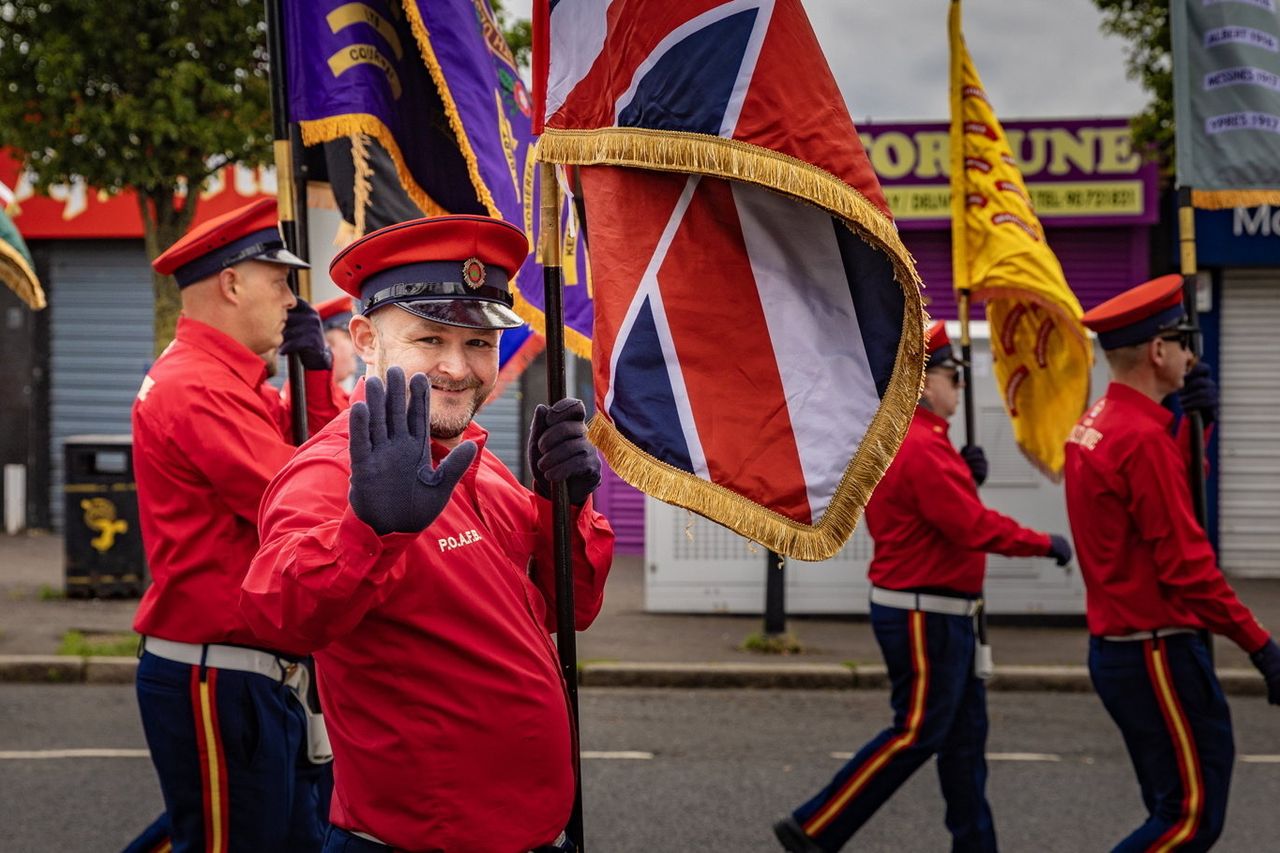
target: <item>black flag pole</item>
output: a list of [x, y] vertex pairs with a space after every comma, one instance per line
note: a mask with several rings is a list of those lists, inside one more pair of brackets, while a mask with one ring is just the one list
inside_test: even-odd
[[[1183, 300], [1188, 322], [1195, 330], [1192, 334], [1192, 345], [1197, 358], [1202, 358], [1203, 340], [1199, 327], [1196, 297], [1197, 263], [1194, 208], [1192, 201], [1193, 191], [1191, 187], [1178, 187], [1178, 212], [1180, 263], [1180, 272], [1183, 278]], [[1208, 524], [1205, 467], [1204, 425], [1201, 411], [1184, 411], [1187, 421], [1189, 444], [1189, 463], [1188, 478], [1194, 514], [1202, 529], [1208, 534]], [[1200, 634], [1211, 663], [1213, 659], [1212, 633], [1201, 629]]]
[[[965, 446], [976, 445], [976, 427], [972, 343], [970, 327], [971, 294], [966, 280], [964, 287], [958, 288], [958, 316], [960, 327], [961, 358], [964, 383], [963, 392], [965, 419]], [[990, 648], [987, 637], [987, 619], [984, 605], [977, 611], [976, 628], [980, 671], [990, 670], [991, 660]]]
[[[269, 55], [269, 73], [277, 188], [278, 213], [283, 239], [288, 250], [306, 260], [307, 254], [302, 242], [296, 213], [297, 205], [293, 150], [288, 113], [287, 88], [284, 65], [284, 26], [281, 0], [266, 0], [265, 6]], [[291, 419], [294, 444], [301, 445], [308, 437], [304, 372], [299, 355], [295, 353], [288, 356], [288, 376], [291, 392]], [[295, 295], [309, 296], [309, 275], [302, 275], [303, 271], [289, 269], [289, 286]]]
[[[567, 833], [578, 853], [585, 853], [580, 749], [578, 745], [579, 717], [574, 592], [570, 548], [570, 510], [567, 483], [552, 483], [552, 494], [557, 630], [557, 645], [562, 674], [566, 685], [575, 735], [573, 756], [575, 784], [575, 798]], [[553, 404], [566, 397], [566, 358], [561, 260], [559, 187], [554, 164], [542, 162], [540, 179], [540, 251], [544, 276], [544, 306], [548, 401]]]

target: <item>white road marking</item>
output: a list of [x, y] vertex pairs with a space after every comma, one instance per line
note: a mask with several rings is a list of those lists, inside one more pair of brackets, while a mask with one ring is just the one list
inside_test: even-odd
[[1276, 764], [1280, 764], [1280, 755], [1270, 754], [1259, 754], [1257, 755], [1244, 755], [1240, 756], [1241, 761], [1245, 763]]
[[[986, 758], [990, 761], [1050, 762], [1062, 762], [1062, 757], [1056, 754], [1038, 753], [987, 753]], [[831, 757], [838, 760], [847, 761], [853, 757], [854, 753], [848, 752], [831, 752]]]
[[0, 760], [32, 760], [82, 758], [150, 758], [149, 750], [145, 749], [84, 748], [80, 749], [15, 750], [7, 751], [0, 751]]
[[583, 750], [580, 757], [585, 760], [650, 760], [654, 758], [654, 754], [652, 752], [628, 750], [618, 751], [599, 751]]

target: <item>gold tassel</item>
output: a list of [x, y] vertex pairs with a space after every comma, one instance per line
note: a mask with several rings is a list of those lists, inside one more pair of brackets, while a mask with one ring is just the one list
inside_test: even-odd
[[472, 148], [460, 115], [432, 47], [430, 37], [415, 0], [407, 0], [402, 4], [419, 47], [419, 51], [435, 84], [457, 142], [466, 162], [470, 179], [479, 199], [491, 216], [500, 219], [504, 218], [480, 174], [477, 158]]
[[1210, 190], [1192, 189], [1192, 207], [1203, 209], [1228, 209], [1236, 207], [1254, 207], [1264, 205], [1280, 205], [1280, 189], [1264, 190]]
[[398, 179], [408, 195], [426, 216], [447, 215], [447, 211], [419, 186], [411, 173], [394, 136], [386, 125], [376, 116], [360, 113], [353, 113], [299, 122], [304, 145], [316, 145], [343, 137], [363, 133], [378, 140], [388, 152], [395, 165]]
[[357, 133], [350, 136], [354, 171], [353, 186], [354, 199], [353, 226], [353, 240], [362, 237], [366, 232], [366, 211], [370, 200], [372, 171], [369, 164], [367, 134]]

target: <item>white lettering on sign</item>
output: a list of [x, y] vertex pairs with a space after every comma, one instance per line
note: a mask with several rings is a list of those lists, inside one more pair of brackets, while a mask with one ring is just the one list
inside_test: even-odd
[[438, 542], [441, 552], [452, 550], [462, 546], [481, 541], [482, 538], [476, 529], [470, 529], [455, 536], [443, 537], [439, 538]]
[[1262, 236], [1267, 237], [1280, 234], [1280, 209], [1274, 210], [1268, 205], [1262, 205], [1254, 208], [1236, 207], [1233, 212], [1233, 221], [1232, 230], [1233, 236]]
[[1280, 39], [1270, 33], [1244, 26], [1226, 26], [1207, 31], [1204, 36], [1204, 47], [1211, 48], [1227, 44], [1245, 44], [1261, 48], [1273, 52], [1280, 52]]

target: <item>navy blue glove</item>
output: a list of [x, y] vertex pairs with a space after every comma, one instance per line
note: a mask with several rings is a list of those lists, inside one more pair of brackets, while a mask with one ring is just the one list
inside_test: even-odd
[[1184, 412], [1199, 411], [1205, 427], [1216, 420], [1219, 404], [1219, 394], [1217, 385], [1210, 376], [1210, 366], [1201, 360], [1195, 364], [1186, 375], [1183, 387], [1177, 392], [1180, 404]]
[[378, 534], [421, 532], [439, 516], [450, 500], [453, 489], [475, 457], [478, 449], [473, 441], [465, 441], [454, 448], [434, 468], [430, 451], [429, 382], [425, 374], [415, 373], [409, 385], [409, 401], [406, 413], [404, 372], [400, 367], [391, 367], [385, 385], [379, 377], [368, 378], [365, 385], [366, 401], [356, 401], [350, 411], [350, 448], [351, 468], [349, 500], [354, 513]]
[[297, 353], [305, 370], [325, 370], [331, 368], [332, 355], [327, 345], [319, 314], [309, 303], [299, 297], [295, 306], [289, 309], [283, 334], [284, 339], [279, 351], [283, 355]]
[[550, 407], [540, 403], [535, 410], [527, 447], [527, 457], [536, 492], [544, 497], [550, 498], [550, 483], [567, 481], [570, 503], [580, 507], [601, 482], [600, 464], [597, 452], [588, 440], [585, 422], [585, 407], [581, 400], [566, 397]]
[[1280, 647], [1274, 639], [1268, 639], [1267, 643], [1259, 650], [1250, 655], [1250, 659], [1262, 674], [1266, 682], [1268, 703], [1274, 705], [1280, 705]]
[[960, 454], [968, 466], [972, 477], [977, 486], [982, 486], [988, 476], [989, 468], [983, 449], [976, 445], [966, 445], [960, 449]]
[[1066, 566], [1072, 559], [1074, 554], [1072, 546], [1067, 538], [1058, 534], [1050, 534], [1050, 543], [1048, 552], [1045, 556], [1054, 558], [1058, 566]]

